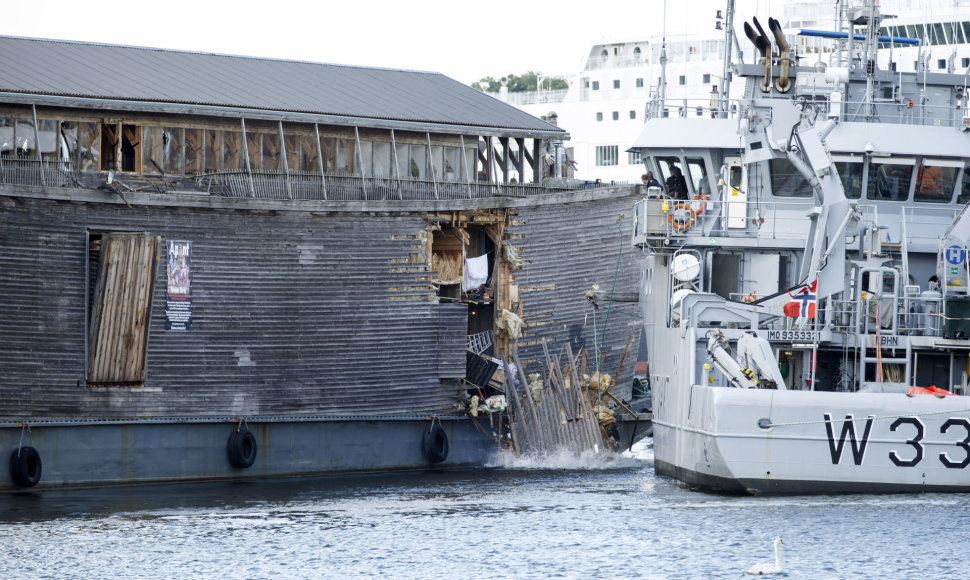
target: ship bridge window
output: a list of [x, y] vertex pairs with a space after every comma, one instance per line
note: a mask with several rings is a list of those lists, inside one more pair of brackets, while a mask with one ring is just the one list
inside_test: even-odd
[[914, 198], [916, 202], [949, 203], [952, 198], [957, 175], [964, 163], [954, 160], [923, 159], [922, 163], [917, 170], [916, 185]]
[[802, 174], [794, 167], [788, 159], [779, 158], [769, 160], [771, 183], [773, 195], [780, 197], [809, 197], [813, 195], [812, 187]]
[[864, 173], [863, 157], [854, 155], [832, 155], [837, 172], [842, 183], [846, 197], [850, 199], [860, 199], [862, 194]]
[[700, 195], [704, 195], [710, 197], [710, 184], [704, 159], [699, 157], [687, 157], [688, 174], [692, 184], [694, 192]]
[[877, 200], [904, 201], [908, 199], [913, 172], [914, 159], [890, 158], [871, 158], [868, 175], [867, 186], [867, 198]]
[[970, 167], [966, 167], [963, 171], [959, 193], [957, 200], [957, 204], [964, 205], [970, 201]]
[[666, 192], [669, 197], [686, 199], [689, 195], [687, 187], [686, 179], [684, 175], [684, 166], [680, 158], [676, 157], [656, 157], [657, 163]]

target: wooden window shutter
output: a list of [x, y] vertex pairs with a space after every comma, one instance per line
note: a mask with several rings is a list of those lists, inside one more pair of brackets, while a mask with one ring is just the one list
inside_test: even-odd
[[145, 379], [145, 364], [151, 313], [152, 298], [161, 242], [160, 237], [142, 233], [110, 233], [102, 236], [92, 308], [89, 343], [88, 383], [98, 385], [120, 385], [141, 384]]

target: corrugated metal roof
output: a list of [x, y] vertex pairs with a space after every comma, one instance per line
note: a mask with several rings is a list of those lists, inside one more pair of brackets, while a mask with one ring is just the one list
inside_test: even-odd
[[513, 107], [439, 73], [361, 67], [77, 42], [0, 36], [0, 92], [8, 92], [103, 99], [241, 108], [411, 122], [422, 124], [439, 124], [534, 131], [542, 133], [563, 131]]

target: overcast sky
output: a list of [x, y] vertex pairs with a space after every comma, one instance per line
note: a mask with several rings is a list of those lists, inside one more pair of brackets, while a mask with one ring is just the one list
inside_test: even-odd
[[[646, 39], [663, 31], [664, 0], [560, 0], [555, 2], [528, 0], [494, 0], [474, 3], [443, 0], [326, 0], [319, 2], [284, 0], [239, 0], [232, 2], [201, 0], [37, 0], [17, 2], [10, 0], [0, 9], [0, 35], [86, 41], [332, 63], [442, 72], [466, 84], [486, 76], [498, 77], [533, 70], [547, 74], [565, 74], [578, 71], [590, 45], [602, 41]], [[669, 38], [691, 32], [713, 32], [716, 10], [725, 6], [725, 0], [667, 0], [666, 32]], [[772, 8], [780, 15], [782, 0], [738, 0], [739, 10], [768, 14]]]

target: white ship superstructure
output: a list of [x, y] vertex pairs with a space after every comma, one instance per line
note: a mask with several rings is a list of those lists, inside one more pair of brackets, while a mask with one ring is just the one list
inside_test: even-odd
[[[692, 34], [655, 35], [595, 44], [584, 57], [581, 72], [563, 76], [569, 83], [569, 90], [501, 93], [500, 98], [542, 119], [554, 114], [556, 123], [572, 136], [565, 144], [578, 179], [624, 182], [636, 182], [643, 170], [638, 152], [628, 150], [649, 116], [659, 114], [659, 107], [649, 105], [660, 94], [661, 77], [666, 76], [666, 115], [692, 117], [709, 116], [716, 104], [715, 92], [723, 88], [723, 61], [726, 38], [723, 30], [725, 11], [697, 16], [697, 20], [710, 29]], [[900, 72], [965, 72], [970, 66], [970, 3], [951, 0], [883, 0], [881, 8], [885, 15], [879, 34], [919, 39], [919, 46], [884, 43], [879, 44], [879, 67]], [[838, 3], [821, 0], [792, 0], [782, 5], [781, 23], [794, 60], [807, 67], [819, 62], [828, 66], [850, 48], [832, 39], [798, 34], [802, 30], [825, 31], [845, 30], [840, 24], [851, 10], [858, 10], [862, 2]], [[746, 42], [732, 44], [733, 57], [740, 62], [754, 63], [755, 49]], [[666, 75], [661, 69], [661, 52], [666, 41]]]
[[745, 36], [759, 49], [759, 61], [732, 66], [742, 97], [714, 117], [650, 119], [633, 146], [667, 188], [647, 188], [635, 211], [633, 241], [643, 253], [640, 302], [649, 353], [649, 381], [652, 388], [655, 470], [700, 487], [760, 493], [970, 491], [970, 251], [970, 103], [964, 74], [879, 68], [877, 35], [886, 24], [874, 3], [845, 10], [845, 32], [864, 37], [832, 52], [830, 64], [793, 61], [781, 24], [770, 17], [744, 24]]

